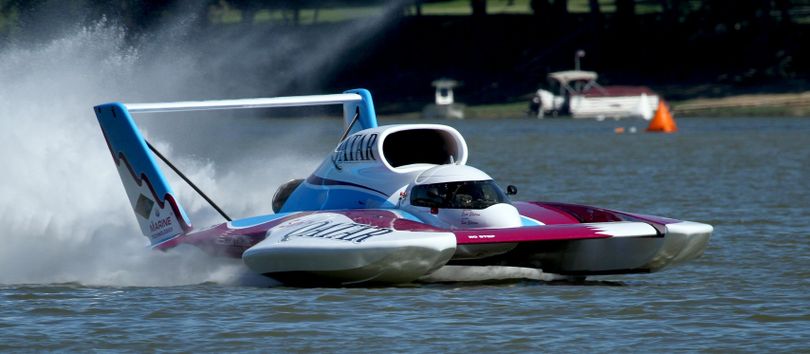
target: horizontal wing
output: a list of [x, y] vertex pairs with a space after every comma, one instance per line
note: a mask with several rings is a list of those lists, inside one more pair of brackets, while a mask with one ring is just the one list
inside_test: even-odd
[[457, 245], [472, 244], [510, 243], [567, 240], [593, 239], [617, 237], [658, 237], [659, 235], [655, 228], [646, 223], [638, 222], [604, 222], [602, 223], [589, 223], [529, 226], [516, 228], [496, 229], [479, 229], [453, 230], [457, 240]]
[[125, 104], [126, 108], [132, 113], [144, 113], [167, 112], [226, 109], [264, 108], [309, 106], [320, 105], [341, 104], [352, 102], [362, 101], [362, 97], [358, 94], [354, 93], [339, 94], [262, 98], [218, 100], [150, 103], [129, 103]]

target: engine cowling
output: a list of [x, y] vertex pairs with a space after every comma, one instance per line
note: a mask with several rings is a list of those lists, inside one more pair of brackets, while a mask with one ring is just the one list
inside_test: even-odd
[[395, 208], [399, 203], [399, 196], [418, 174], [439, 165], [465, 165], [469, 153], [465, 140], [457, 130], [449, 126], [433, 124], [408, 124], [383, 126], [362, 130], [351, 135], [341, 142], [310, 177], [305, 180], [290, 196], [281, 211], [332, 209]]

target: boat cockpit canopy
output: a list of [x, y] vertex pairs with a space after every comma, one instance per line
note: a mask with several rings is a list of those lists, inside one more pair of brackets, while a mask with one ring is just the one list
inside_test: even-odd
[[509, 203], [509, 199], [502, 189], [492, 180], [484, 180], [482, 181], [465, 181], [451, 182], [417, 185], [413, 187], [410, 193], [410, 203], [414, 206], [435, 208], [456, 209], [484, 209], [496, 204], [505, 203]]

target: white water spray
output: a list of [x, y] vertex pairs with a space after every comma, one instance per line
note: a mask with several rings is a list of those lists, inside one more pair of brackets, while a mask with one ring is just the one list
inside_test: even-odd
[[[230, 281], [243, 269], [239, 260], [229, 261], [214, 259], [195, 251], [177, 252], [150, 252], [145, 248], [146, 240], [140, 233], [91, 107], [108, 101], [137, 101], [163, 95], [178, 99], [186, 89], [200, 86], [205, 75], [192, 64], [195, 59], [179, 50], [150, 48], [150, 58], [142, 57], [143, 48], [134, 48], [126, 44], [124, 30], [103, 21], [95, 26], [79, 29], [49, 42], [5, 49], [0, 54], [0, 147], [0, 243], [0, 284], [33, 284], [73, 282], [90, 285], [133, 286], [174, 285]], [[310, 156], [296, 156], [288, 151], [228, 163], [228, 170], [219, 170], [215, 161], [185, 156], [173, 157], [172, 142], [154, 141], [155, 145], [176, 162], [201, 188], [218, 197], [222, 207], [240, 216], [269, 211], [270, 198], [275, 187], [290, 178], [308, 175], [318, 161]], [[216, 219], [215, 214], [171, 173], [166, 172], [193, 222], [199, 226]], [[244, 197], [234, 194], [248, 189], [267, 190], [265, 195]], [[283, 141], [302, 138], [290, 131], [290, 136], [281, 139], [278, 148], [287, 148]], [[207, 82], [209, 93], [217, 93], [216, 82]], [[327, 61], [332, 53], [321, 53], [322, 60]], [[314, 58], [307, 58], [306, 65], [315, 66]], [[148, 138], [151, 124], [143, 124]], [[247, 168], [256, 164], [265, 168]]]

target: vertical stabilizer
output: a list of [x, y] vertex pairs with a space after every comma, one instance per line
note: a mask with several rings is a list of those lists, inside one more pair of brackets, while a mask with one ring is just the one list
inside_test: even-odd
[[377, 127], [377, 119], [371, 95], [369, 91], [365, 89], [354, 89], [343, 92], [346, 94], [353, 93], [361, 96], [362, 100], [358, 101], [352, 101], [343, 103], [344, 119], [344, 127], [348, 127], [351, 123], [356, 113], [359, 113], [358, 120], [349, 132], [349, 135], [361, 130]]
[[178, 203], [175, 195], [150, 152], [144, 139], [126, 107], [120, 103], [109, 103], [94, 107], [95, 112], [129, 199], [144, 235], [148, 237], [153, 246], [189, 231], [191, 226], [186, 214]]

